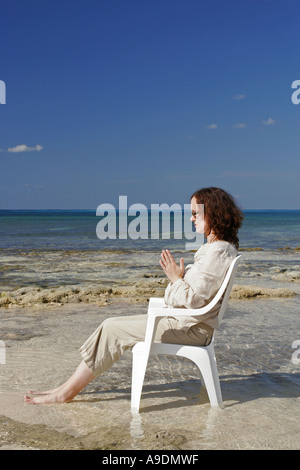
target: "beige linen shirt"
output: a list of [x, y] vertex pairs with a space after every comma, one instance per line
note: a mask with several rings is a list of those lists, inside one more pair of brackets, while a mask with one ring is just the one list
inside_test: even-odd
[[[237, 250], [233, 245], [225, 241], [218, 241], [211, 243], [205, 243], [195, 254], [193, 264], [189, 264], [185, 269], [183, 278], [173, 283], [169, 283], [166, 289], [164, 299], [165, 303], [168, 307], [187, 308], [189, 309], [200, 308], [208, 304], [216, 294], [220, 287], [230, 265], [237, 255]], [[219, 329], [218, 316], [220, 305], [220, 301], [212, 311], [200, 316], [192, 316], [178, 317], [181, 327], [185, 330], [198, 323], [204, 323], [214, 328]]]

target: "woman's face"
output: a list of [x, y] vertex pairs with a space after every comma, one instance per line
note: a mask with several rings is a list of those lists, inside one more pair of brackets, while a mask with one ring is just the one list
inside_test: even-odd
[[204, 205], [202, 204], [198, 204], [194, 196], [191, 200], [191, 209], [192, 215], [190, 219], [194, 224], [195, 226], [196, 232], [200, 234], [206, 233], [207, 227], [207, 225], [204, 216]]

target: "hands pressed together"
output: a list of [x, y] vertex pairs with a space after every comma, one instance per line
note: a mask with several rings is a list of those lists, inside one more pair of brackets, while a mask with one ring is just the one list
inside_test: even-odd
[[159, 262], [166, 275], [171, 282], [176, 282], [178, 279], [183, 278], [184, 270], [184, 259], [182, 258], [181, 257], [179, 267], [176, 263], [172, 255], [169, 250], [162, 250], [161, 257], [160, 261]]

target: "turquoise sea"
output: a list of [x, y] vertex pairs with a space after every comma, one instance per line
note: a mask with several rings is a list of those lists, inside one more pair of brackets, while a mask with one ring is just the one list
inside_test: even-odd
[[[102, 218], [96, 216], [96, 212], [91, 210], [0, 210], [0, 250], [51, 250], [55, 249], [72, 250], [99, 250], [112, 248], [135, 249], [160, 249], [169, 245], [174, 248], [184, 248], [186, 239], [177, 240], [172, 235], [172, 213], [170, 222], [171, 236], [170, 240], [162, 239], [162, 232], [159, 239], [125, 239], [118, 239], [118, 231], [115, 239], [100, 240], [97, 236], [96, 231], [97, 224]], [[253, 248], [260, 247], [264, 249], [278, 249], [287, 247], [294, 248], [300, 246], [300, 211], [291, 210], [281, 211], [253, 211], [244, 211], [244, 223], [239, 235], [241, 248]], [[128, 225], [135, 218], [128, 217]], [[115, 226], [118, 230], [118, 216]]]
[[[96, 233], [98, 222], [107, 220], [107, 214], [99, 218], [93, 210], [0, 210], [0, 290], [10, 291], [25, 286], [47, 287], [97, 283], [124, 282], [124, 278], [134, 280], [139, 276], [154, 274], [160, 276], [158, 261], [161, 249], [167, 248], [176, 252], [182, 252], [187, 262], [192, 261], [193, 251], [186, 250], [185, 232], [182, 218], [182, 229], [180, 233], [174, 231], [174, 213], [170, 214], [169, 224], [163, 226], [161, 214], [159, 232], [155, 238], [151, 238], [151, 212], [141, 214], [141, 224], [149, 228], [148, 238], [140, 239], [136, 225], [136, 240], [129, 236], [121, 239], [118, 232], [119, 222], [118, 212], [115, 221], [116, 232], [114, 240], [111, 234], [105, 239], [100, 239]], [[247, 257], [253, 271], [264, 271], [270, 267], [280, 251], [296, 250], [300, 245], [300, 211], [245, 211], [243, 225], [239, 233], [240, 249], [255, 253]], [[286, 269], [295, 259], [281, 258], [282, 269]], [[138, 220], [139, 215], [127, 217], [127, 228], [133, 222]]]
[[[102, 217], [96, 216], [96, 211], [88, 210], [1, 210], [0, 215], [0, 291], [11, 291], [26, 286], [43, 288], [54, 287], [98, 284], [105, 285], [120, 284], [124, 285], [129, 282], [137, 282], [142, 277], [162, 278], [163, 274], [158, 262], [162, 248], [169, 248], [177, 257], [184, 256], [186, 264], [192, 262], [195, 249], [186, 250], [186, 235], [182, 216], [182, 230], [178, 234], [178, 228], [173, 219], [179, 215], [171, 213], [169, 224], [163, 225], [161, 214], [158, 234], [151, 238], [151, 212], [127, 217], [127, 227], [140, 220], [140, 227], [136, 224], [136, 240], [129, 236], [121, 238], [118, 231], [120, 213], [116, 214], [115, 224], [116, 230], [115, 238], [100, 239], [96, 232], [99, 222], [108, 220], [106, 212]], [[247, 253], [247, 263], [238, 270], [250, 276], [254, 273], [264, 274], [274, 267], [278, 269], [289, 270], [295, 265], [300, 245], [300, 211], [245, 211], [243, 225], [239, 234], [241, 252]], [[139, 230], [141, 226], [149, 228], [149, 234], [145, 239], [139, 238]]]

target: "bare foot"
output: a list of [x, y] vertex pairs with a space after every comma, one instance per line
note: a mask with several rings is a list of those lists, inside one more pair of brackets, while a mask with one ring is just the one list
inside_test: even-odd
[[71, 400], [67, 400], [63, 398], [63, 397], [56, 393], [49, 393], [51, 394], [46, 394], [38, 396], [33, 397], [26, 394], [24, 397], [24, 402], [28, 404], [48, 404], [61, 403], [65, 403]]
[[64, 403], [69, 402], [95, 377], [92, 372], [86, 364], [82, 361], [71, 377], [61, 386], [52, 390], [41, 392], [33, 391], [29, 391], [24, 397], [24, 402], [30, 404]]

